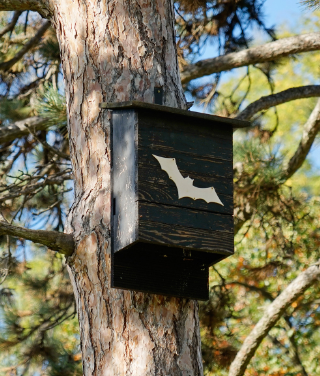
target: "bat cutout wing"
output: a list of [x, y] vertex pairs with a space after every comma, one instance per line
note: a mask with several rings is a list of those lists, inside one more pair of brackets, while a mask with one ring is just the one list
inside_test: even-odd
[[199, 188], [194, 186], [193, 183], [194, 180], [189, 177], [184, 178], [181, 174], [177, 166], [175, 158], [166, 158], [153, 155], [158, 161], [162, 169], [167, 173], [169, 177], [175, 184], [177, 188], [178, 192], [178, 199], [185, 197], [192, 198], [193, 200], [202, 199], [208, 203], [216, 203], [224, 206], [218, 196], [213, 187], [205, 188]]

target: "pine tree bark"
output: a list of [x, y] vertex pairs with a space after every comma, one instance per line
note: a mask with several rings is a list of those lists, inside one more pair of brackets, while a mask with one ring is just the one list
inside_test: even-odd
[[181, 85], [178, 68], [175, 41], [173, 4], [171, 0], [88, 0], [84, 1], [56, 0], [51, 5], [52, 22], [55, 26], [60, 44], [67, 100], [70, 148], [75, 184], [75, 200], [68, 217], [67, 232], [73, 233], [76, 243], [76, 252], [67, 260], [77, 303], [80, 326], [84, 371], [84, 375], [137, 376], [152, 375], [189, 376], [202, 375], [198, 310], [197, 301], [165, 297], [110, 288], [110, 135], [109, 128], [110, 112], [99, 109], [99, 102], [111, 102], [137, 100], [153, 103], [154, 87], [163, 86], [165, 105], [181, 108], [187, 108]]

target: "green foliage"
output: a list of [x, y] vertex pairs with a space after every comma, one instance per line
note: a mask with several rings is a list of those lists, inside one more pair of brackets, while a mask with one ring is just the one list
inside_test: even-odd
[[17, 99], [6, 99], [6, 98], [0, 101], [0, 119], [1, 123], [8, 123], [11, 121], [17, 121], [22, 120], [29, 116], [31, 111], [31, 107], [27, 105], [27, 107], [25, 101]]
[[320, 1], [318, 0], [301, 0], [301, 4], [305, 6], [314, 10], [318, 9], [320, 5]]
[[2, 301], [2, 325], [0, 329], [0, 346], [1, 352], [0, 361], [4, 368], [12, 365], [12, 360], [16, 358], [18, 372], [32, 375], [37, 369], [45, 367], [47, 375], [57, 375], [60, 370], [66, 368], [66, 375], [81, 375], [81, 358], [79, 354], [78, 337], [78, 324], [75, 314], [75, 306], [73, 298], [73, 292], [68, 279], [64, 263], [61, 258], [49, 251], [45, 253], [41, 250], [39, 256], [31, 261], [20, 262], [17, 270], [12, 270], [6, 281], [6, 296], [10, 298]]
[[[262, 315], [267, 305], [279, 295], [294, 278], [320, 257], [319, 179], [313, 165], [313, 159], [308, 159], [297, 173], [286, 182], [283, 176], [283, 168], [300, 142], [303, 126], [315, 105], [315, 99], [305, 99], [287, 103], [257, 115], [252, 129], [235, 133], [234, 158], [235, 218], [243, 224], [236, 236], [236, 254], [212, 268], [210, 275], [210, 301], [201, 303], [200, 321], [205, 375], [227, 375], [228, 368], [244, 340]], [[12, 72], [1, 77], [0, 121], [4, 124], [35, 115], [45, 117], [50, 128], [32, 133], [20, 139], [0, 146], [0, 200], [0, 209], [3, 215], [13, 222], [35, 228], [63, 230], [65, 216], [72, 199], [68, 193], [72, 187], [66, 180], [59, 183], [60, 177], [70, 173], [70, 162], [45, 147], [45, 143], [67, 154], [68, 150], [66, 136], [66, 106], [61, 83], [61, 70], [58, 43], [53, 32], [49, 30], [39, 45], [14, 66]], [[82, 375], [78, 327], [72, 290], [63, 259], [21, 239], [8, 239], [3, 235], [0, 239], [1, 259], [0, 318], [0, 375]], [[320, 287], [315, 285], [293, 304], [265, 339], [250, 364], [247, 374], [253, 376], [304, 375], [303, 368], [309, 376], [319, 375], [320, 333]], [[273, 31], [266, 28], [263, 22], [262, 1], [196, 1], [183, 0], [176, 3], [178, 29], [182, 63], [193, 60], [207, 41], [222, 41], [220, 52], [238, 50], [252, 43], [253, 25], [257, 25], [273, 39]], [[196, 86], [190, 89], [195, 98], [204, 100], [210, 110], [220, 115], [233, 116], [248, 104], [262, 96], [296, 86], [311, 84], [318, 81], [320, 58], [316, 51], [276, 63], [267, 63], [240, 70], [219, 83], [220, 75], [206, 85]], [[35, 30], [40, 21], [38, 15], [32, 14], [27, 23], [26, 34], [22, 15], [10, 38], [6, 34], [0, 41], [0, 61], [7, 61], [16, 53]], [[319, 30], [320, 16], [315, 13], [292, 30], [282, 30], [278, 37]], [[6, 13], [1, 13], [0, 24], [5, 26], [10, 18]], [[47, 177], [56, 178], [57, 184], [44, 185]], [[316, 1], [304, 1], [313, 7]]]
[[38, 90], [37, 95], [37, 99], [34, 106], [35, 110], [39, 116], [43, 117], [48, 118], [48, 125], [54, 125], [61, 128], [63, 127], [65, 128], [67, 124], [66, 103], [65, 96], [60, 94], [57, 89], [50, 84], [46, 84]]
[[[264, 313], [265, 307], [273, 301], [300, 272], [320, 259], [320, 216], [319, 178], [312, 159], [308, 159], [294, 176], [286, 181], [282, 173], [284, 166], [296, 150], [302, 134], [302, 128], [313, 108], [316, 99], [303, 99], [277, 106], [277, 113], [272, 109], [258, 115], [251, 130], [235, 133], [234, 158], [235, 215], [241, 218], [247, 212], [253, 212], [235, 237], [236, 254], [212, 268], [210, 276], [211, 295], [210, 301], [201, 304], [201, 329], [205, 375], [227, 375], [228, 368], [244, 340]], [[311, 288], [291, 306], [261, 344], [249, 365], [246, 375], [258, 376], [305, 375], [314, 376], [320, 374], [319, 356], [320, 352], [319, 309], [320, 286], [316, 285]], [[233, 114], [261, 96], [270, 94], [268, 79], [262, 71], [251, 67], [247, 78], [241, 80], [241, 75], [235, 75], [219, 87], [219, 96], [214, 104], [215, 111], [220, 114]], [[318, 80], [319, 57], [317, 53], [310, 53], [290, 59], [272, 68], [271, 76], [274, 92], [296, 86], [311, 84]], [[314, 14], [296, 29], [303, 32], [318, 31], [319, 14]], [[293, 35], [290, 31], [284, 30], [282, 36]]]
[[[69, 158], [62, 158], [46, 147], [46, 143], [64, 153], [68, 153], [68, 146], [66, 138], [66, 107], [62, 84], [58, 81], [61, 73], [58, 44], [53, 31], [49, 30], [40, 43], [12, 68], [10, 72], [1, 75], [0, 108], [0, 122], [5, 126], [13, 122], [37, 115], [47, 119], [46, 128], [34, 132], [31, 128], [29, 135], [0, 145], [0, 210], [4, 217], [16, 224], [38, 229], [42, 227], [63, 231], [65, 216], [70, 204], [68, 193], [73, 185], [61, 178], [71, 172]], [[0, 375], [82, 375], [82, 370], [77, 318], [75, 312], [75, 304], [72, 290], [63, 258], [21, 239], [0, 236], [0, 322]], [[26, 31], [24, 23], [26, 12], [21, 15], [12, 35], [6, 34], [0, 39], [1, 52], [0, 61], [8, 61], [35, 32], [42, 21], [39, 16], [34, 13], [29, 14]], [[6, 12], [0, 14], [0, 24], [5, 27], [10, 17]], [[57, 184], [45, 184], [47, 178], [57, 179]]]
[[42, 44], [39, 49], [39, 53], [48, 61], [59, 61], [60, 59], [60, 50], [58, 41], [54, 32], [52, 30], [50, 34], [47, 38]]

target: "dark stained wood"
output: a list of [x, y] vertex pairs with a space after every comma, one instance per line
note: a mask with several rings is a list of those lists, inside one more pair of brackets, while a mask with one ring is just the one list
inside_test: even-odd
[[[183, 111], [132, 102], [128, 105], [112, 106], [112, 123], [112, 198], [113, 202], [112, 231], [112, 287], [197, 299], [208, 299], [208, 270], [209, 266], [233, 254], [234, 250], [233, 213], [233, 195], [232, 136], [234, 123], [228, 119]], [[224, 206], [186, 197], [179, 199], [176, 185], [163, 170], [153, 154], [166, 158], [175, 158], [179, 170], [182, 176], [194, 179], [193, 186], [200, 188], [214, 187]]]
[[[223, 145], [230, 149], [230, 138], [233, 134], [233, 130], [231, 126], [226, 124], [222, 124], [215, 121], [206, 120], [194, 118], [186, 119], [174, 114], [166, 113], [162, 116], [159, 113], [160, 117], [148, 110], [143, 112], [138, 112], [140, 129], [139, 132], [141, 132], [153, 130], [154, 140], [160, 140], [164, 137], [167, 137], [165, 133], [169, 132], [169, 136], [173, 138], [173, 134], [180, 134], [182, 139], [189, 145], [193, 137], [196, 139], [201, 139], [206, 147], [206, 149], [210, 149], [210, 140], [214, 142], [218, 138], [219, 144]], [[152, 122], [152, 128], [150, 128], [150, 122]], [[193, 151], [188, 149], [185, 151]]]
[[[145, 201], [154, 202], [183, 207], [195, 208], [233, 215], [233, 181], [232, 152], [232, 128], [220, 130], [214, 127], [208, 127], [207, 120], [198, 125], [196, 119], [191, 119], [190, 124], [179, 124], [183, 122], [174, 115], [150, 119], [150, 113], [138, 113], [139, 123], [139, 139], [138, 143], [139, 153], [139, 187], [138, 198]], [[178, 199], [176, 185], [161, 168], [158, 161], [154, 158], [153, 154], [167, 158], [175, 158], [179, 169], [182, 175], [194, 179], [194, 186], [201, 188], [214, 187], [224, 206], [213, 203], [207, 203], [202, 200], [193, 200], [189, 198]], [[183, 126], [184, 131], [180, 132]]]
[[230, 255], [234, 254], [234, 238], [233, 234], [229, 232], [204, 230], [195, 228], [188, 228], [181, 226], [141, 220], [139, 222], [139, 237], [143, 240], [147, 242], [180, 247], [181, 248], [215, 253], [219, 254]]
[[[226, 195], [222, 194], [216, 189], [217, 194], [224, 205], [224, 207], [216, 203], [208, 203], [203, 200], [194, 200], [187, 197], [178, 199], [178, 192], [174, 183], [167, 177], [167, 179], [171, 182], [167, 184], [155, 183], [148, 181], [139, 180], [139, 186], [138, 197], [139, 201], [154, 203], [155, 202], [160, 202], [166, 205], [172, 205], [183, 208], [185, 207], [212, 212], [233, 215], [233, 197], [230, 195]], [[194, 185], [201, 188], [205, 188], [209, 185], [207, 184], [203, 187], [203, 184], [199, 184], [195, 180]], [[213, 184], [215, 188], [217, 186]]]
[[200, 174], [223, 178], [232, 179], [233, 175], [232, 165], [231, 161], [224, 161], [220, 159], [215, 159], [189, 155], [186, 153], [180, 153], [177, 151], [160, 150], [155, 147], [153, 148], [146, 148], [139, 153], [139, 164], [143, 166], [147, 166], [151, 168], [156, 167], [159, 162], [151, 155], [154, 154], [161, 157], [172, 158], [176, 158], [176, 162], [178, 167], [180, 171], [185, 171], [185, 173], [192, 173], [196, 171]]
[[[194, 228], [213, 231], [225, 231], [231, 233], [233, 237], [233, 217], [229, 215], [226, 215], [204, 211], [183, 208], [155, 203], [141, 202], [139, 200], [139, 220], [150, 221], [172, 225], [178, 225], [187, 228]], [[141, 227], [139, 226], [139, 232]]]
[[226, 256], [221, 255], [190, 251], [150, 244], [138, 243], [127, 249], [114, 255], [112, 277], [112, 286], [124, 289], [130, 289], [157, 294], [189, 298], [193, 299], [204, 300], [208, 299], [208, 265], [218, 262]]
[[163, 88], [161, 87], [155, 87], [154, 90], [154, 103], [158, 105], [162, 105], [163, 103]]
[[109, 103], [105, 102], [100, 104], [100, 108], [109, 109], [113, 110], [116, 109], [144, 109], [151, 110], [155, 112], [161, 112], [178, 115], [186, 117], [207, 120], [216, 121], [220, 123], [225, 123], [232, 126], [234, 128], [245, 128], [250, 126], [250, 122], [235, 119], [220, 117], [220, 116], [204, 114], [196, 112], [178, 109], [170, 107], [157, 105], [144, 102], [136, 101], [130, 101], [126, 102], [117, 102]]
[[[180, 169], [181, 174], [185, 177], [190, 175], [194, 180], [194, 185], [203, 188], [213, 186], [217, 193], [224, 194], [233, 197], [233, 178], [221, 178], [220, 176], [216, 176], [212, 174], [200, 174], [194, 171], [187, 171], [183, 169]], [[160, 175], [156, 167], [156, 164], [152, 166], [146, 166], [139, 164], [139, 179], [148, 184], [154, 184], [171, 185], [174, 187], [176, 187], [175, 183], [170, 179], [169, 179], [168, 175], [164, 170]], [[159, 162], [158, 164], [160, 169]]]

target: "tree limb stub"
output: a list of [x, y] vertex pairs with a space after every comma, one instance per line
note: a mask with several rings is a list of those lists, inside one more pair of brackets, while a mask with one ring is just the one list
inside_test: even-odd
[[294, 54], [313, 51], [320, 49], [320, 33], [310, 33], [308, 34], [285, 38], [256, 47], [251, 48], [241, 51], [227, 54], [223, 56], [202, 60], [194, 64], [188, 65], [181, 73], [181, 79], [183, 84], [185, 84], [192, 80], [203, 76], [230, 70], [236, 68], [265, 62], [274, 60]]
[[297, 149], [293, 156], [289, 161], [284, 170], [283, 174], [285, 179], [289, 179], [301, 166], [305, 160], [307, 155], [308, 154], [317, 135], [320, 130], [320, 98], [316, 105], [309, 118], [305, 124], [303, 130], [303, 134], [301, 140]]
[[47, 123], [49, 119], [37, 116], [35, 116], [7, 125], [9, 126], [0, 127], [0, 144], [3, 144], [25, 136], [29, 134], [29, 128], [36, 132], [39, 130], [44, 130], [48, 127]]
[[11, 225], [2, 219], [0, 217], [0, 235], [8, 235], [18, 237], [38, 243], [48, 247], [54, 251], [61, 253], [69, 257], [73, 252], [75, 247], [73, 236], [71, 234], [67, 234], [60, 232], [55, 231], [37, 230], [33, 230], [17, 226]]
[[301, 273], [296, 279], [292, 281], [284, 291], [269, 305], [264, 314], [252, 331], [245, 340], [240, 350], [230, 367], [229, 376], [242, 376], [244, 373], [250, 361], [258, 347], [270, 330], [282, 316], [286, 309], [311, 286], [320, 279], [320, 269], [319, 264], [310, 266], [307, 270]]
[[[0, 64], [0, 71], [6, 71], [10, 70], [13, 65], [21, 59], [24, 55], [26, 53], [32, 48], [39, 43], [40, 40], [46, 31], [51, 26], [51, 22], [50, 21], [46, 21], [41, 27], [35, 35], [34, 37], [29, 40], [13, 58], [8, 61], [1, 63]], [[1, 6], [0, 9], [1, 11]]]
[[258, 100], [252, 103], [245, 108], [236, 118], [240, 120], [249, 120], [257, 113], [261, 111], [266, 110], [270, 108], [290, 101], [299, 99], [315, 97], [320, 97], [320, 85], [307, 85], [309, 86], [304, 86], [292, 88], [288, 89], [272, 95], [262, 97]]

